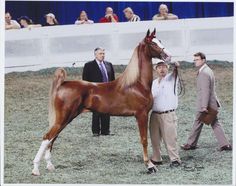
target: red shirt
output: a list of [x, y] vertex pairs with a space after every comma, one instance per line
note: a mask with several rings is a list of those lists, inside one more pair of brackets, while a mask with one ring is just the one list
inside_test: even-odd
[[[111, 18], [102, 17], [99, 21], [101, 23], [107, 23], [111, 22]], [[115, 14], [113, 14], [114, 19], [118, 22], [119, 22], [118, 16]]]

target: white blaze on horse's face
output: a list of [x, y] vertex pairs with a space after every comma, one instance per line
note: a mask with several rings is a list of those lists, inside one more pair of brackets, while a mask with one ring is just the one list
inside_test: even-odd
[[152, 42], [153, 42], [157, 44], [159, 48], [160, 47], [162, 49], [164, 49], [165, 48], [158, 39], [154, 38], [153, 37]]
[[166, 49], [165, 48], [158, 39], [154, 38], [153, 37], [152, 42], [156, 43], [158, 47], [162, 49], [163, 53], [161, 53], [162, 60], [164, 60], [166, 62], [171, 62], [171, 56], [170, 52]]

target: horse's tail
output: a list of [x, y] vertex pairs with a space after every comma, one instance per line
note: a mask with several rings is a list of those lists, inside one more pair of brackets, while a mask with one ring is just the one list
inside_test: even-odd
[[59, 69], [56, 69], [55, 74], [54, 72], [53, 82], [52, 82], [49, 94], [49, 128], [50, 128], [54, 125], [56, 117], [55, 104], [55, 100], [56, 94], [58, 89], [65, 80], [66, 76], [66, 72], [65, 69], [61, 68], [57, 68]]

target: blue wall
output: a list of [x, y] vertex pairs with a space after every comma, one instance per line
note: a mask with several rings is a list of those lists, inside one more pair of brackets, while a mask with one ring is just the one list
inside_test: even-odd
[[[129, 6], [133, 9], [135, 13], [141, 17], [141, 20], [150, 20], [154, 14], [156, 14], [159, 6], [162, 2], [83, 2], [85, 1], [77, 2], [73, 2], [65, 1], [67, 2], [45, 1], [40, 2], [38, 1], [34, 2], [30, 1], [6, 1], [6, 11], [9, 11], [12, 15], [14, 20], [23, 15], [27, 15], [36, 23], [45, 23], [44, 15], [50, 12], [54, 13], [60, 24], [73, 24], [77, 18], [81, 10], [87, 11], [89, 18], [97, 22], [100, 18], [104, 16], [105, 8], [110, 5], [121, 21], [125, 21], [123, 13], [123, 9]], [[171, 12], [179, 16], [179, 18], [193, 18], [214, 17], [233, 16], [233, 3], [227, 2], [174, 2], [164, 2], [168, 5], [170, 12]]]

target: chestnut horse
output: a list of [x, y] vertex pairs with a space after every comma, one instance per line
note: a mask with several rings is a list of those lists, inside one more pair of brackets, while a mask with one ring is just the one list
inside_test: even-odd
[[43, 141], [33, 162], [34, 164], [33, 175], [40, 175], [39, 170], [39, 165], [44, 153], [47, 164], [47, 169], [51, 171], [55, 169], [51, 161], [51, 152], [53, 143], [63, 129], [77, 116], [86, 110], [104, 113], [114, 116], [135, 116], [138, 124], [141, 140], [143, 147], [143, 159], [148, 168], [149, 171], [156, 172], [156, 167], [149, 161], [147, 149], [148, 144], [147, 139], [148, 118], [148, 114], [152, 106], [153, 100], [151, 92], [151, 88], [153, 77], [152, 58], [158, 58], [166, 61], [171, 58], [169, 53], [155, 37], [155, 30], [150, 34], [149, 29], [146, 36], [135, 49], [128, 65], [124, 72], [114, 81], [106, 83], [95, 83], [84, 81], [65, 81], [66, 73], [64, 69], [60, 68], [56, 70], [52, 84], [49, 97], [49, 131], [43, 136]]

